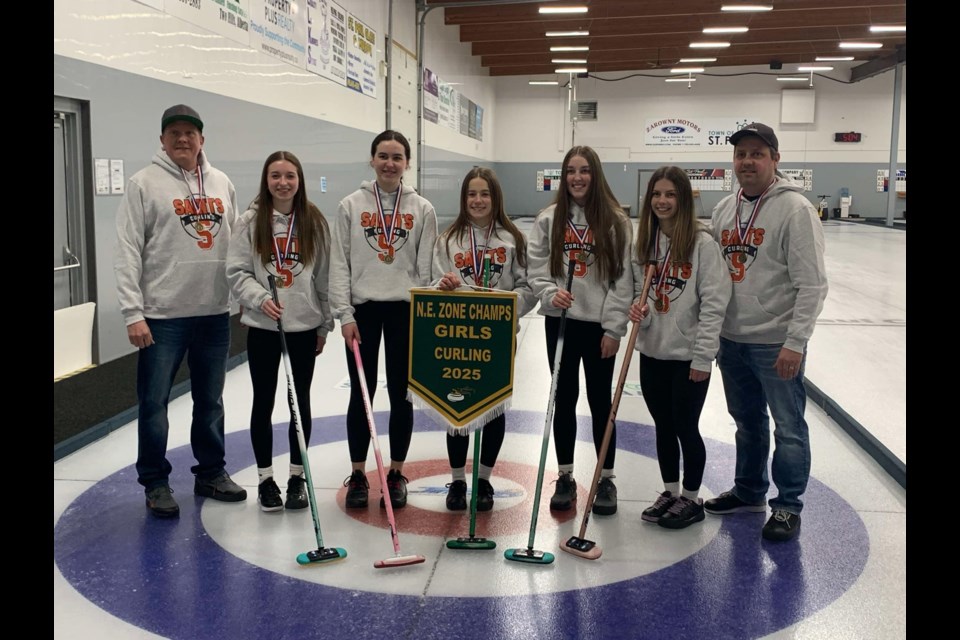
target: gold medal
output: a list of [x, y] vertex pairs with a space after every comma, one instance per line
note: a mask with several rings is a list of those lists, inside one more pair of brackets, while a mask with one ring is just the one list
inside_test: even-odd
[[383, 262], [387, 264], [391, 264], [394, 260], [394, 259], [393, 255], [389, 254], [383, 254]]
[[662, 311], [664, 306], [663, 301], [661, 298], [657, 298], [654, 305], [656, 310], [658, 311]]
[[280, 289], [285, 287], [285, 281], [283, 277], [278, 277], [274, 279], [277, 288]]
[[576, 256], [577, 260], [583, 263], [586, 263], [587, 258], [587, 254], [588, 255], [586, 251], [580, 251]]

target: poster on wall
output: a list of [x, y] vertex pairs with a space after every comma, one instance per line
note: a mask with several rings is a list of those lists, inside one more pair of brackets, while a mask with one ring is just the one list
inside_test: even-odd
[[291, 0], [250, 0], [250, 46], [256, 50], [270, 55], [302, 69], [305, 68], [307, 13], [298, 10]]
[[748, 118], [689, 118], [681, 116], [669, 115], [663, 117], [646, 119], [644, 123], [644, 145], [655, 147], [675, 147], [708, 150], [715, 150], [730, 146], [729, 137], [745, 125], [756, 120]]
[[465, 97], [461, 95], [459, 105], [460, 105], [459, 114], [459, 132], [463, 135], [469, 135], [469, 121], [471, 101]]
[[375, 98], [377, 94], [376, 43], [377, 37], [376, 33], [353, 15], [348, 13], [347, 18], [346, 75], [346, 86], [364, 95]]
[[[165, 7], [166, 13], [248, 46], [250, 42], [249, 32], [250, 22], [250, 0], [209, 0], [205, 2], [198, 0], [183, 0], [175, 2], [166, 2]], [[146, 3], [159, 8], [160, 3]]]
[[561, 169], [548, 169], [546, 170], [537, 171], [537, 182], [536, 189], [538, 192], [549, 191], [555, 191], [558, 187], [561, 175]]
[[440, 79], [438, 85], [438, 124], [456, 132], [459, 131], [459, 112], [460, 94], [449, 84]]
[[483, 127], [482, 129], [483, 117], [483, 108], [476, 104], [476, 109], [474, 121], [474, 126], [475, 134], [473, 137], [478, 140], [482, 141], [482, 135]]
[[805, 192], [813, 191], [812, 178], [812, 169], [785, 169], [781, 168], [780, 172], [793, 181], [797, 185], [802, 187]]
[[731, 187], [730, 181], [726, 179], [726, 169], [718, 168], [711, 169], [685, 169], [687, 175], [690, 180], [692, 189], [703, 191], [729, 191]]
[[331, 0], [307, 0], [307, 44], [306, 69], [324, 77], [342, 86], [346, 86], [346, 11], [339, 5]]
[[[889, 170], [884, 169], [877, 171], [877, 192], [887, 192], [889, 189]], [[895, 191], [899, 193], [906, 193], [906, 169], [896, 170]]]
[[424, 68], [422, 83], [423, 83], [423, 116], [425, 120], [434, 123], [438, 123], [439, 115], [439, 79], [437, 75], [427, 68]]

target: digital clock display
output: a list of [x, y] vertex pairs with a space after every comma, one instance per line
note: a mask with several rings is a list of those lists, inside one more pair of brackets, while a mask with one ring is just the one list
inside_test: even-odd
[[835, 142], [856, 143], [861, 142], [861, 132], [836, 132], [835, 135]]

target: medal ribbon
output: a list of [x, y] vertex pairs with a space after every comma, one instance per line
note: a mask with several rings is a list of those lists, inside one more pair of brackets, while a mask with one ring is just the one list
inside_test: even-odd
[[[181, 166], [180, 168], [181, 174], [188, 188], [188, 194], [197, 215], [201, 213], [200, 203], [194, 195], [186, 172]], [[204, 196], [202, 169], [199, 162], [196, 169], [197, 173], [198, 191], [201, 197]]]
[[292, 244], [292, 237], [296, 212], [294, 211], [289, 217], [286, 238], [283, 251], [280, 250], [278, 241], [276, 236], [273, 237], [273, 241], [275, 250], [276, 267], [279, 276], [283, 268], [283, 264]]
[[398, 189], [396, 202], [394, 206], [391, 225], [387, 225], [381, 201], [381, 195], [378, 184], [374, 181], [374, 187], [376, 198], [376, 204], [378, 213], [378, 217], [383, 231], [382, 234], [386, 240], [388, 246], [392, 246], [396, 236], [397, 226], [396, 222], [400, 209], [400, 203], [402, 191], [402, 183]]
[[574, 225], [572, 221], [572, 217], [568, 217], [567, 222], [569, 227], [572, 231], [579, 242], [581, 250], [582, 260], [585, 264], [586, 260], [587, 246], [586, 238], [589, 231], [589, 223], [586, 224], [583, 233], [580, 233]]
[[[665, 254], [662, 266], [659, 266], [657, 283], [655, 291], [655, 298], [659, 299], [663, 294], [663, 290], [665, 286], [665, 280], [672, 250], [672, 241], [671, 246], [666, 249], [666, 254]], [[660, 247], [660, 238], [662, 232], [658, 231], [655, 243], [655, 257], [659, 263]]]
[[484, 282], [484, 255], [489, 247], [489, 239], [495, 222], [492, 219], [489, 225], [488, 225], [483, 245], [479, 250], [476, 240], [475, 227], [471, 224], [471, 254], [473, 259], [475, 283], [479, 286], [486, 286]]
[[751, 215], [745, 226], [741, 218], [741, 209], [743, 201], [743, 191], [742, 186], [739, 190], [737, 196], [737, 204], [735, 216], [736, 222], [736, 229], [738, 244], [745, 244], [745, 238], [749, 237], [750, 231], [753, 227], [765, 196], [771, 187], [777, 182], [775, 178], [760, 195], [756, 201]]

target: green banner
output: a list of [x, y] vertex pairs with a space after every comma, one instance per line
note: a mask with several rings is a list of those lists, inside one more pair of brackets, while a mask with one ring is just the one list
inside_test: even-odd
[[439, 423], [447, 425], [450, 433], [468, 434], [506, 411], [512, 394], [517, 321], [516, 316], [517, 295], [513, 293], [491, 290], [475, 291], [462, 288], [455, 291], [441, 291], [434, 289], [411, 289], [411, 324], [408, 399]]

